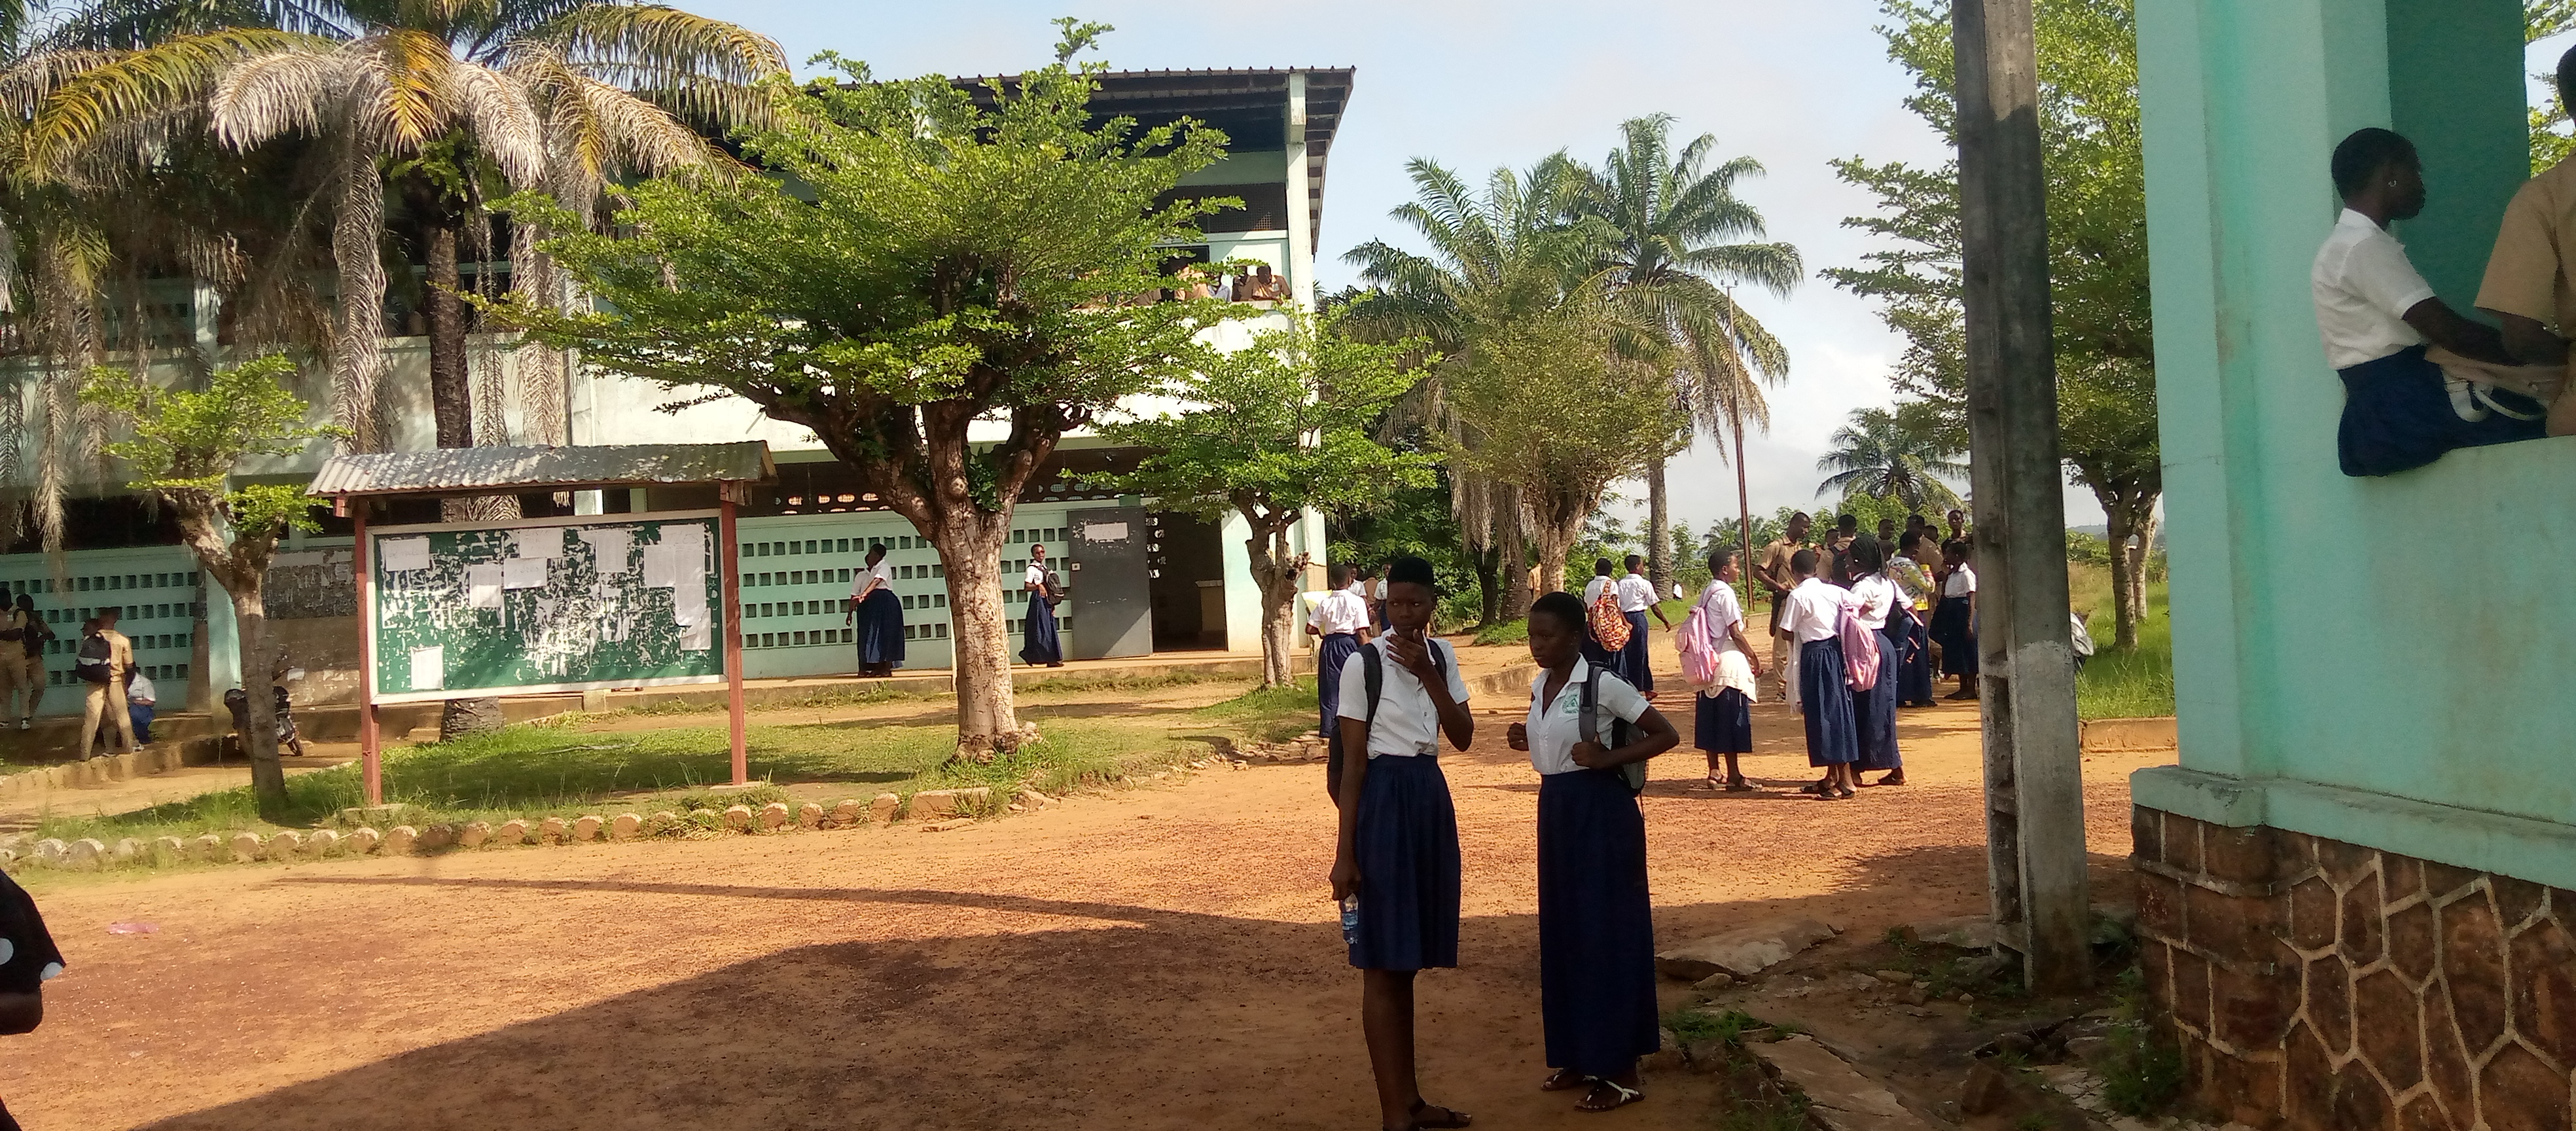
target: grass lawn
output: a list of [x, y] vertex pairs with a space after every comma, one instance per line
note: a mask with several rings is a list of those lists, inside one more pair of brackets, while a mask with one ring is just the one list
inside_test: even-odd
[[[1030, 786], [1052, 794], [1106, 784], [1209, 754], [1214, 739], [1267, 742], [1312, 729], [1318, 704], [1312, 679], [1269, 691], [1254, 688], [1209, 706], [1177, 706], [1136, 699], [1134, 688], [1073, 686], [1021, 694], [1025, 717], [1039, 722], [1044, 741], [991, 764], [951, 762], [956, 730], [944, 700], [902, 716], [763, 723], [755, 716], [747, 732], [749, 774], [768, 788], [719, 794], [705, 788], [729, 780], [728, 734], [721, 712], [698, 711], [656, 729], [603, 729], [624, 712], [520, 724], [470, 739], [389, 750], [383, 764], [386, 800], [413, 808], [399, 819], [417, 825], [666, 809], [682, 811], [789, 800], [788, 785], [822, 785], [835, 796], [865, 797], [940, 788]], [[38, 824], [40, 837], [117, 839], [270, 830], [245, 787], [124, 814], [48, 816]], [[288, 827], [337, 826], [340, 810], [362, 804], [359, 766], [354, 764], [289, 777]], [[879, 693], [849, 697], [853, 705], [877, 705], [918, 696]], [[1157, 681], [1159, 687], [1197, 681]]]
[[2070, 564], [2071, 606], [2089, 613], [2088, 625], [2100, 650], [2087, 664], [2078, 682], [2079, 716], [2086, 719], [2164, 716], [2174, 713], [2175, 692], [2170, 618], [2166, 583], [2150, 582], [2146, 588], [2147, 614], [2138, 627], [2138, 644], [2134, 650], [2113, 649], [2114, 617], [2108, 566]]

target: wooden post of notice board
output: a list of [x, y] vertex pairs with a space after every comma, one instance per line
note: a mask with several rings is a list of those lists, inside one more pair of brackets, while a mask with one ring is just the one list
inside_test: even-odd
[[723, 635], [723, 661], [727, 682], [732, 785], [748, 786], [744, 686], [738, 566], [739, 558], [736, 524], [736, 496], [742, 486], [733, 482], [720, 485], [719, 534], [720, 543], [718, 560], [721, 577], [721, 620]]
[[352, 514], [355, 549], [353, 564], [360, 621], [358, 635], [359, 646], [358, 721], [362, 760], [364, 804], [370, 807], [383, 805], [381, 748], [376, 709], [373, 699], [375, 667], [372, 627], [374, 618], [371, 559], [366, 519], [369, 500], [362, 498], [343, 501]]

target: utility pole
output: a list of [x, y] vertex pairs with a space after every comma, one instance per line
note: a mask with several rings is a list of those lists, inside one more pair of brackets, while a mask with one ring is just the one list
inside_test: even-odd
[[1954, 0], [1968, 407], [1975, 516], [1984, 763], [1986, 772], [1991, 903], [1998, 942], [2021, 956], [2027, 987], [2047, 995], [2081, 990], [2089, 978], [2089, 916], [2080, 754], [2071, 646], [2041, 138], [2039, 129], [2032, 0]]

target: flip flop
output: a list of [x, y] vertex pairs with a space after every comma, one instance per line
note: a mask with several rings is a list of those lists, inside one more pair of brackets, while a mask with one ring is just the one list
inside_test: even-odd
[[[1642, 1089], [1630, 1088], [1606, 1079], [1595, 1080], [1595, 1088], [1577, 1106], [1577, 1110], [1588, 1113], [1608, 1112], [1635, 1102], [1640, 1102], [1644, 1097]], [[1595, 1099], [1605, 1087], [1612, 1090], [1613, 1095], [1608, 1103], [1596, 1103]]]
[[[1418, 1099], [1409, 1114], [1416, 1129], [1456, 1129], [1470, 1127], [1473, 1116], [1443, 1107], [1436, 1107]], [[1436, 1120], [1425, 1117], [1432, 1111], [1440, 1112], [1440, 1118]]]
[[1543, 1081], [1540, 1090], [1544, 1092], [1555, 1092], [1569, 1090], [1592, 1083], [1598, 1078], [1577, 1073], [1570, 1069], [1560, 1069]]
[[1756, 792], [1758, 788], [1749, 782], [1737, 782], [1727, 784], [1723, 789], [1727, 792]]

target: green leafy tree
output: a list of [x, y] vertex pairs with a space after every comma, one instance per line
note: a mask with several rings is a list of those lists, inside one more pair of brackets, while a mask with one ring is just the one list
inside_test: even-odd
[[[1001, 560], [1013, 507], [1068, 430], [1088, 426], [1125, 397], [1189, 376], [1206, 352], [1193, 337], [1233, 309], [1211, 300], [1138, 304], [1133, 296], [1187, 286], [1161, 269], [1171, 246], [1200, 242], [1195, 219], [1226, 201], [1172, 198], [1184, 178], [1222, 156], [1223, 134], [1187, 121], [1142, 130], [1131, 118], [1092, 119], [1099, 64], [1071, 65], [1068, 57], [1100, 29], [1070, 27], [1055, 65], [969, 91], [938, 75], [904, 81], [770, 85], [775, 124], [743, 136], [749, 158], [778, 177], [732, 178], [683, 171], [636, 184], [611, 236], [547, 219], [562, 234], [543, 247], [601, 304], [598, 312], [570, 313], [525, 298], [492, 305], [495, 317], [562, 348], [580, 347], [589, 364], [706, 396], [742, 396], [774, 419], [809, 428], [870, 492], [932, 542], [944, 563], [954, 627], [961, 750], [973, 757], [1026, 740], [1013, 701]], [[999, 426], [992, 442], [969, 442], [969, 428], [988, 420]]]
[[1172, 381], [1161, 391], [1189, 406], [1181, 412], [1103, 425], [1104, 437], [1148, 451], [1132, 472], [1085, 478], [1121, 492], [1155, 496], [1162, 507], [1220, 521], [1230, 513], [1246, 521], [1250, 572], [1262, 604], [1264, 687], [1291, 683], [1294, 601], [1311, 556], [1291, 549], [1289, 534], [1309, 512], [1349, 515], [1377, 509], [1401, 489], [1433, 486], [1433, 460], [1427, 455], [1398, 451], [1375, 440], [1367, 426], [1418, 381], [1422, 342], [1414, 339], [1376, 345], [1343, 337], [1331, 317], [1321, 321], [1291, 311], [1289, 327], [1261, 332], [1245, 349], [1206, 358], [1198, 372]]
[[[1670, 140], [1671, 115], [1657, 114], [1623, 122], [1621, 142], [1598, 169], [1580, 169], [1575, 208], [1604, 225], [1609, 236], [1599, 262], [1612, 293], [1638, 321], [1665, 338], [1667, 375], [1684, 410], [1683, 425], [1733, 433], [1740, 505], [1750, 513], [1742, 445], [1745, 421], [1767, 426], [1768, 412], [1761, 385], [1786, 379], [1790, 367], [1787, 350], [1732, 294], [1735, 285], [1757, 286], [1785, 298], [1805, 270], [1794, 245], [1760, 241], [1766, 230], [1760, 212], [1733, 193], [1736, 182], [1764, 171], [1753, 157], [1736, 157], [1708, 167], [1716, 137], [1705, 133], [1674, 152]], [[1665, 459], [1657, 456], [1646, 467], [1649, 527], [1661, 530], [1670, 522]], [[1660, 590], [1670, 586], [1675, 564], [1669, 546], [1657, 544], [1647, 551], [1650, 575]]]
[[[2569, 121], [2568, 111], [2556, 89], [2555, 73], [2542, 73], [2531, 76], [2543, 92], [2529, 109], [2531, 169], [2534, 176], [2576, 153], [2576, 137], [2565, 131]], [[2525, 0], [2525, 43], [2529, 44], [2576, 29], [2576, 0]]]
[[1965, 477], [1968, 467], [1954, 459], [1960, 452], [1940, 440], [1920, 402], [1895, 410], [1872, 408], [1854, 410], [1848, 423], [1831, 436], [1832, 449], [1818, 461], [1818, 469], [1833, 472], [1818, 486], [1818, 494], [1837, 493], [1845, 500], [1858, 496], [1898, 500], [1915, 513], [1957, 506], [1958, 496], [1941, 477]]
[[159, 390], [121, 369], [91, 369], [80, 394], [82, 401], [130, 423], [131, 438], [107, 444], [106, 454], [125, 465], [133, 489], [150, 493], [172, 509], [186, 544], [203, 572], [228, 593], [237, 624], [240, 667], [248, 697], [249, 730], [244, 737], [261, 814], [273, 820], [285, 816], [287, 798], [274, 727], [273, 673], [262, 587], [278, 540], [288, 530], [318, 530], [310, 511], [318, 504], [295, 485], [233, 483], [232, 476], [243, 457], [300, 455], [314, 441], [343, 437], [341, 428], [306, 425], [307, 406], [283, 386], [297, 370], [285, 357], [273, 355], [211, 373], [203, 391]]
[[[2145, 609], [2143, 554], [2154, 539], [2161, 475], [2157, 431], [2133, 0], [2039, 0], [2035, 14], [2062, 454], [2071, 480], [2090, 489], [2106, 514], [2113, 544], [2129, 547], [2112, 558], [2118, 647], [2132, 647]], [[1900, 393], [1931, 405], [1944, 441], [1965, 448], [1964, 325], [1959, 295], [1961, 243], [1955, 161], [1935, 170], [1852, 158], [1834, 163], [1840, 177], [1876, 195], [1879, 212], [1844, 223], [1882, 237], [1892, 246], [1866, 256], [1863, 265], [1824, 271], [1837, 286], [1880, 301], [1882, 319], [1909, 342], [1891, 377]], [[1937, 0], [1884, 0], [1890, 55], [1917, 80], [1908, 108], [1955, 142], [1954, 73], [1948, 5]]]

